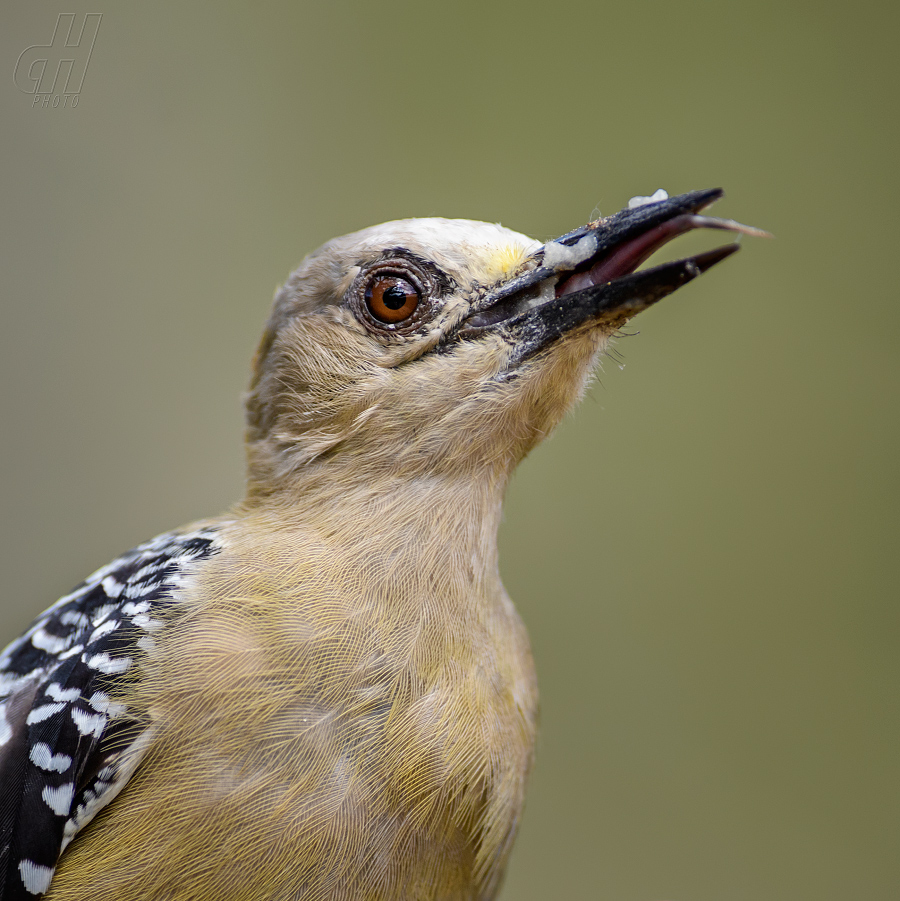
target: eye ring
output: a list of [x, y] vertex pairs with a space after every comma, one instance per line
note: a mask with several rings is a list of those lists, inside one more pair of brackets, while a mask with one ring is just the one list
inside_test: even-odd
[[371, 332], [392, 342], [419, 331], [433, 316], [439, 304], [439, 283], [433, 273], [405, 255], [392, 254], [362, 265], [348, 292], [348, 302], [357, 319]]
[[402, 275], [389, 272], [378, 272], [368, 281], [364, 293], [364, 301], [369, 312], [377, 321], [390, 325], [396, 325], [409, 319], [417, 310], [422, 300], [421, 291], [414, 283]]

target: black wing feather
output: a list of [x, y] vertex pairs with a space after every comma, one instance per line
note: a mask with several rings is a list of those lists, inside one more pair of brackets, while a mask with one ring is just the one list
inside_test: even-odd
[[39, 617], [26, 633], [0, 654], [0, 901], [32, 900], [48, 890], [59, 854], [77, 832], [122, 789], [142, 755], [148, 732], [110, 697], [118, 681], [142, 655], [187, 566], [217, 552], [216, 529], [208, 528], [189, 533], [167, 533], [129, 552], [97, 572]]

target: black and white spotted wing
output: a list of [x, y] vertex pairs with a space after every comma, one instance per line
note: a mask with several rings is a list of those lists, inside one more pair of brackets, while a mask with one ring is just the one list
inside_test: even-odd
[[160, 616], [184, 577], [187, 565], [216, 553], [216, 529], [202, 529], [194, 532], [165, 534], [129, 552], [97, 572], [39, 617], [25, 634], [0, 654], [0, 901], [32, 900], [48, 890], [60, 853], [79, 830], [121, 790], [139, 762], [150, 739], [149, 727], [134, 720], [111, 696], [111, 689], [149, 647]]

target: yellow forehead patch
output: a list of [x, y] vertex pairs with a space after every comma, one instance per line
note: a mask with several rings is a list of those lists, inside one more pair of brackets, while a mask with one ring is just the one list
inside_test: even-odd
[[500, 245], [495, 245], [487, 248], [484, 259], [485, 275], [491, 280], [495, 280], [511, 273], [528, 257], [528, 251], [522, 245], [515, 243], [507, 243]]

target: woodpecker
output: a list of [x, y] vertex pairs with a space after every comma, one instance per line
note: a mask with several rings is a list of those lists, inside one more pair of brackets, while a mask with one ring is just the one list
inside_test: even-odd
[[333, 240], [306, 258], [278, 292], [255, 358], [246, 404], [247, 496], [227, 514], [157, 537], [100, 569], [40, 616], [0, 657], [0, 898], [10, 901], [46, 896], [51, 901], [287, 901], [291, 899], [490, 899], [496, 895], [522, 810], [537, 725], [536, 681], [526, 632], [499, 579], [496, 538], [505, 488], [515, 467], [577, 400], [609, 339], [624, 322], [734, 252], [736, 244], [638, 272], [650, 253], [691, 228], [757, 231], [701, 212], [723, 193], [707, 189], [669, 198], [662, 192], [543, 244], [495, 224], [434, 218], [394, 221]]

